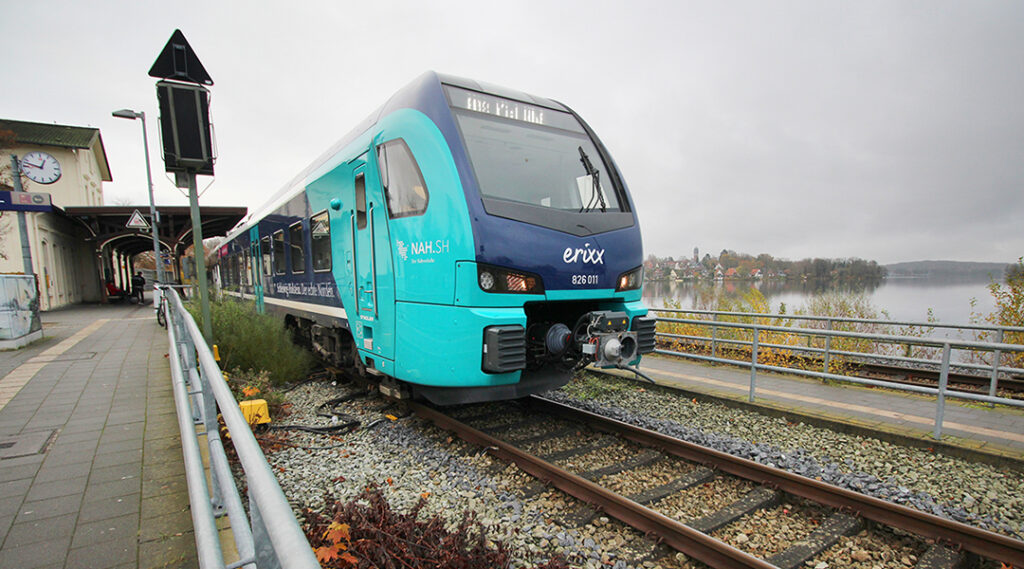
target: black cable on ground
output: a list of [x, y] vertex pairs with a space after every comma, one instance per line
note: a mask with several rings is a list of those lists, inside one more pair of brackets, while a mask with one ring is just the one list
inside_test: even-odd
[[373, 421], [369, 423], [364, 427], [363, 426], [363, 430], [368, 430], [379, 424], [389, 420], [386, 418], [380, 418], [378, 419]]
[[263, 437], [254, 437], [258, 440], [263, 441], [269, 444], [276, 444], [292, 448], [296, 448], [304, 450], [326, 450], [340, 448], [345, 446], [349, 443], [342, 443], [335, 445], [315, 447], [309, 446], [297, 445], [281, 441], [262, 438]]
[[[364, 391], [359, 391], [347, 394], [343, 396], [331, 399], [323, 403], [317, 407], [316, 414], [322, 417], [331, 418], [335, 416], [344, 415], [341, 413], [333, 412], [334, 407], [341, 403], [364, 397], [370, 392]], [[325, 412], [324, 409], [330, 409], [332, 412]]]
[[317, 407], [316, 416], [328, 418], [334, 421], [340, 418], [345, 421], [322, 426], [295, 424], [267, 425], [267, 430], [293, 430], [317, 434], [330, 435], [353, 431], [360, 427], [361, 421], [347, 414], [335, 411], [335, 407], [341, 403], [349, 401], [366, 396], [368, 392], [360, 391], [350, 393], [340, 397], [330, 399]]
[[318, 379], [311, 378], [301, 381], [289, 386], [277, 390], [281, 393], [287, 393], [296, 389], [300, 387], [320, 380]]
[[[316, 416], [337, 420], [339, 417], [347, 420], [335, 424], [320, 426], [295, 424], [269, 425], [264, 426], [265, 430], [292, 430], [324, 435], [335, 435], [343, 431], [352, 432], [361, 427], [361, 421], [347, 414], [336, 411], [335, 408], [342, 403], [370, 395], [371, 391], [356, 391], [324, 402], [317, 407]], [[400, 416], [389, 415], [373, 421], [361, 428], [369, 429], [387, 420], [395, 421], [405, 419], [414, 415], [410, 412]], [[278, 444], [312, 450], [338, 448], [337, 446], [329, 447], [307, 447], [282, 443]], [[387, 409], [395, 405], [391, 404], [383, 409]], [[301, 383], [293, 387], [298, 387]]]
[[623, 365], [618, 365], [617, 368], [626, 371], [632, 372], [638, 376], [648, 381], [653, 384], [656, 384], [656, 381], [645, 374], [638, 369]]
[[[338, 377], [325, 369], [321, 371], [315, 372], [306, 379], [280, 389], [278, 390], [283, 393], [287, 393], [304, 385], [325, 380], [331, 376]], [[350, 383], [349, 379], [341, 380], [334, 379], [340, 384]]]
[[352, 431], [359, 427], [361, 423], [359, 420], [348, 418], [350, 420], [336, 424], [322, 426], [302, 425], [296, 424], [274, 425], [267, 425], [268, 430], [295, 430], [317, 434], [333, 435], [345, 430]]

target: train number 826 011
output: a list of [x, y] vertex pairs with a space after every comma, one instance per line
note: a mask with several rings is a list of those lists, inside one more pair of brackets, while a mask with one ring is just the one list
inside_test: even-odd
[[571, 278], [573, 285], [594, 285], [598, 284], [599, 280], [599, 275], [585, 274], [574, 274]]

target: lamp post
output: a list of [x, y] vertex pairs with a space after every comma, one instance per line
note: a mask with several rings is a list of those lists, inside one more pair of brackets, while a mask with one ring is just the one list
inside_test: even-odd
[[[122, 109], [111, 113], [114, 117], [130, 119], [133, 120], [137, 118], [141, 119], [142, 123], [144, 147], [147, 173], [151, 222], [152, 235], [154, 255], [154, 262], [156, 270], [157, 282], [164, 282], [160, 252], [158, 233], [158, 219], [154, 201], [153, 185], [148, 148], [148, 139], [144, 112], [138, 112], [128, 109]], [[154, 305], [158, 302], [156, 294], [154, 294]]]

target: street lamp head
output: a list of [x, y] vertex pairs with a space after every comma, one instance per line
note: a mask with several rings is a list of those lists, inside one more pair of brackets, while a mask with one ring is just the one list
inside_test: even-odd
[[132, 119], [133, 120], [142, 117], [144, 113], [136, 113], [135, 111], [128, 109], [122, 109], [112, 113], [112, 116], [120, 118]]
[[160, 262], [160, 252], [158, 232], [159, 221], [160, 219], [155, 207], [153, 192], [153, 184], [150, 166], [149, 157], [148, 141], [146, 134], [146, 120], [144, 112], [136, 112], [130, 109], [121, 109], [116, 111], [112, 112], [112, 116], [119, 118], [132, 119], [130, 120], [142, 119], [141, 125], [143, 133], [143, 138], [147, 177], [149, 188], [149, 196], [154, 259], [156, 260], [157, 277], [157, 281], [163, 282], [164, 278]]

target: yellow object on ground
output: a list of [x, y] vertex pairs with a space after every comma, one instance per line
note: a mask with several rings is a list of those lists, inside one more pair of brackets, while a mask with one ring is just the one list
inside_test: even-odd
[[251, 425], [271, 423], [267, 402], [263, 399], [255, 399], [253, 400], [241, 401], [239, 404], [241, 410], [247, 421]]

